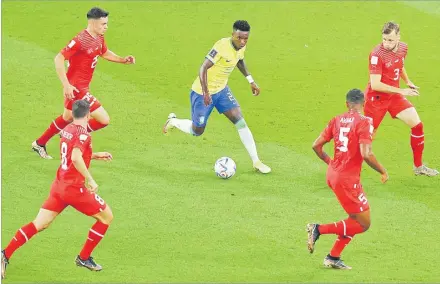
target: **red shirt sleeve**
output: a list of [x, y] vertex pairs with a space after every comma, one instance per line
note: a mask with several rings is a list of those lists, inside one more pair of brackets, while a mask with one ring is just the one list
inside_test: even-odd
[[372, 52], [369, 57], [369, 73], [372, 74], [382, 74], [382, 67], [383, 63], [381, 57], [378, 55]]
[[71, 56], [72, 56], [80, 50], [80, 45], [81, 45], [77, 37], [74, 37], [69, 43], [69, 44], [64, 47], [60, 52], [65, 58], [67, 60], [69, 60]]
[[331, 119], [326, 128], [322, 131], [321, 135], [327, 142], [333, 139], [333, 135], [335, 123], [335, 118]]
[[106, 43], [104, 39], [103, 38], [102, 50], [102, 54], [106, 53], [108, 49]]
[[359, 138], [359, 143], [362, 144], [371, 144], [372, 142], [372, 138], [373, 130], [374, 128], [372, 124], [372, 120], [369, 118], [368, 118], [360, 121], [360, 122], [358, 125], [357, 133]]
[[75, 135], [74, 136], [72, 140], [72, 149], [75, 148], [79, 148], [83, 154], [88, 147], [89, 147], [91, 140], [91, 136], [86, 134], [81, 134], [79, 133]]

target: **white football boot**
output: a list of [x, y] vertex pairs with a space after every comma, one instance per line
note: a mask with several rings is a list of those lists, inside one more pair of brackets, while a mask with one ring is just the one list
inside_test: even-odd
[[176, 118], [176, 114], [174, 113], [170, 113], [168, 116], [168, 118], [166, 122], [163, 127], [163, 133], [165, 134], [169, 133], [167, 132], [175, 127], [174, 126], [171, 122], [171, 120]]

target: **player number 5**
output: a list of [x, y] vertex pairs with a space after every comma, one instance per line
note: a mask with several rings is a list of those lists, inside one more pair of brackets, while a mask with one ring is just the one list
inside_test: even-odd
[[339, 141], [342, 142], [343, 145], [336, 148], [340, 151], [343, 152], [347, 152], [348, 150], [347, 146], [349, 141], [347, 136], [346, 135], [350, 130], [350, 128], [346, 127], [342, 127], [340, 128], [339, 137]]
[[63, 170], [67, 170], [67, 146], [66, 142], [62, 142], [61, 147], [61, 167]]
[[365, 195], [363, 194], [365, 193], [361, 193], [358, 197], [358, 198], [364, 205], [367, 204], [368, 201]]

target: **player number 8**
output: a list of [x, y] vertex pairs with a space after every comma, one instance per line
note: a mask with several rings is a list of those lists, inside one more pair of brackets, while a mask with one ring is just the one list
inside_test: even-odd
[[101, 205], [104, 205], [105, 203], [105, 202], [100, 196], [95, 193], [94, 196], [95, 194], [95, 198], [97, 202]]
[[67, 170], [67, 144], [66, 142], [62, 142], [61, 147], [61, 167], [63, 170]]

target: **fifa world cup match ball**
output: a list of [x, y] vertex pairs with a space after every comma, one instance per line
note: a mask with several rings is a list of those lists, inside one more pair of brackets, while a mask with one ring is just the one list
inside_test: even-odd
[[236, 165], [234, 161], [231, 158], [227, 157], [221, 157], [215, 162], [214, 169], [217, 176], [223, 179], [228, 179], [232, 177], [235, 174], [236, 170]]

